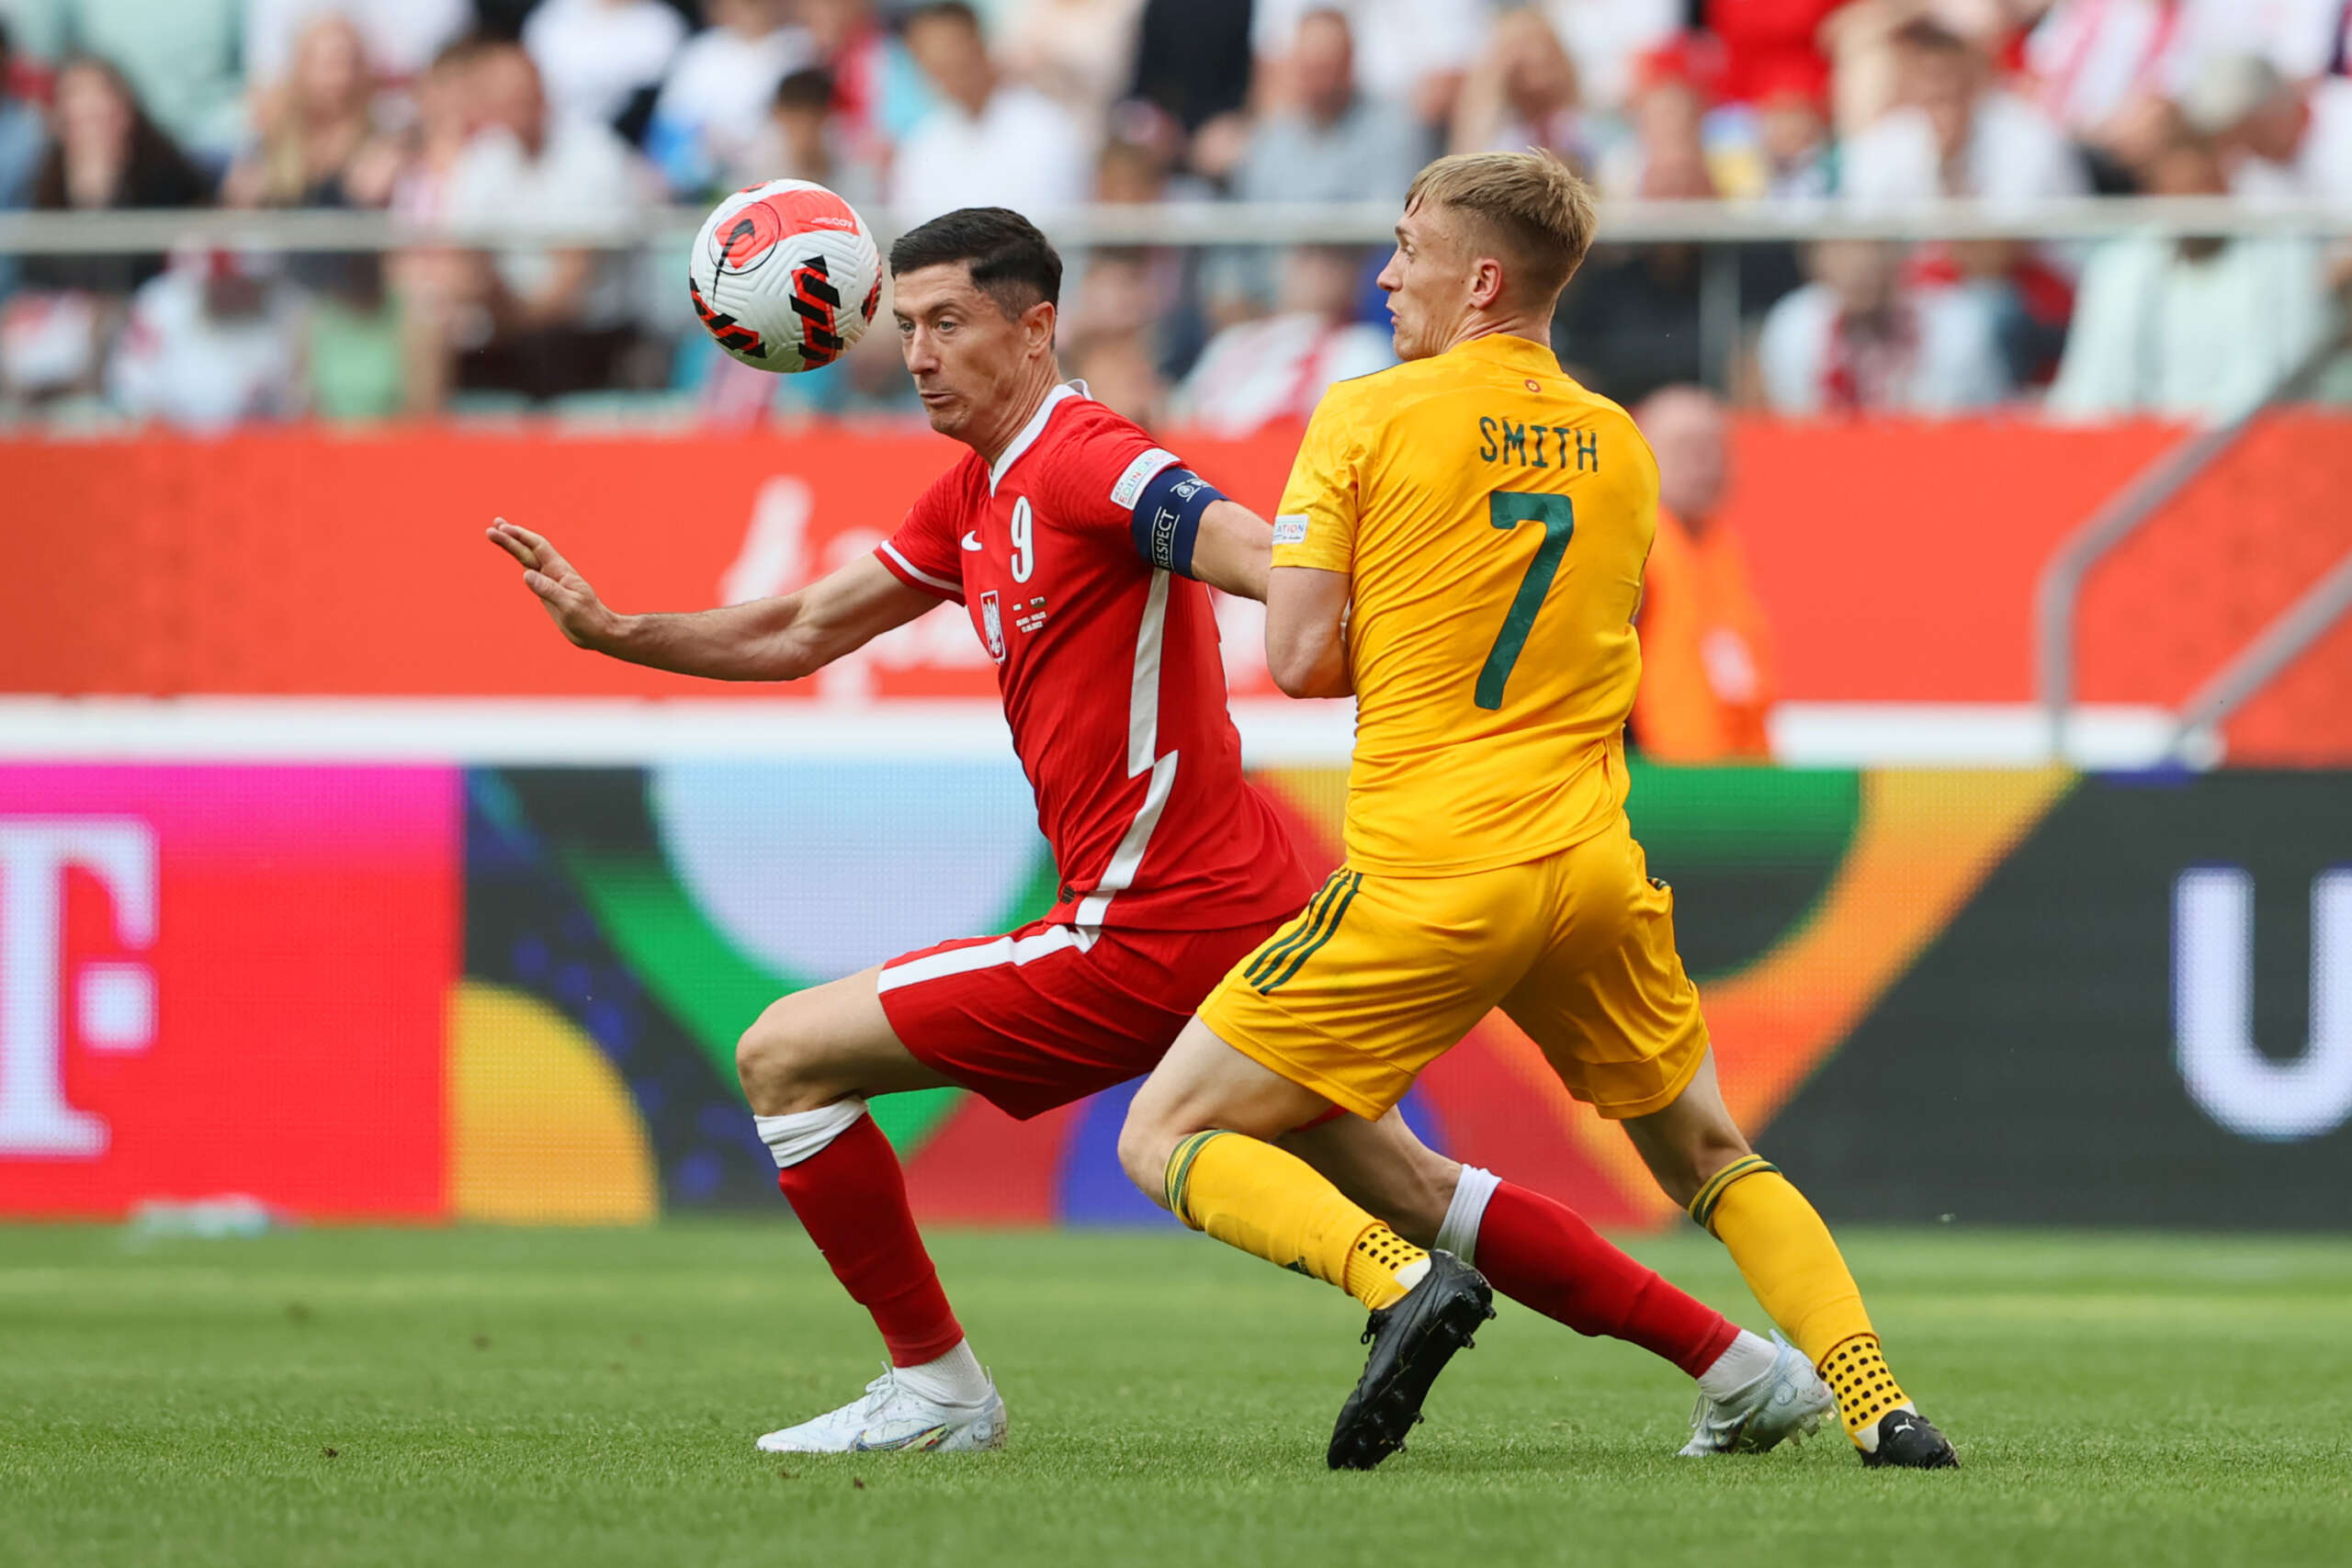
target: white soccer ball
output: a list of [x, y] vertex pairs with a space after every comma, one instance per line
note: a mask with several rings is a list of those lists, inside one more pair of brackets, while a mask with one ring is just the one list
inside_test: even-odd
[[736, 192], [721, 202], [703, 225], [690, 255], [690, 290], [695, 312], [720, 346], [735, 358], [757, 368], [790, 374], [830, 365], [860, 339], [878, 307], [881, 263], [870, 231], [858, 213], [833, 191], [812, 182], [781, 178]]

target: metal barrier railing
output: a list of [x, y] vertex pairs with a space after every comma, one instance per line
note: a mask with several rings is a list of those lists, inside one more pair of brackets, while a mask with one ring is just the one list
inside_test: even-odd
[[[2352, 236], [2352, 204], [2299, 199], [2258, 200], [2232, 197], [2104, 197], [2024, 204], [1944, 200], [1862, 208], [1825, 200], [1608, 201], [1600, 208], [1599, 238], [1604, 243], [1716, 245], [1849, 238], [1911, 242], [2007, 238], [2063, 242], [2150, 234]], [[561, 225], [420, 224], [381, 211], [193, 209], [0, 213], [0, 254], [153, 252], [190, 241], [291, 252], [385, 251], [424, 244], [524, 243], [620, 249], [689, 241], [707, 213], [701, 208], [669, 208], [616, 216], [612, 222]], [[1213, 246], [1307, 243], [1387, 243], [1397, 215], [1396, 203], [1199, 203], [1103, 204], [1032, 214], [1057, 242], [1070, 245]], [[877, 236], [892, 236], [904, 227], [896, 214], [878, 209], [865, 215]]]
[[[2238, 444], [2268, 410], [2306, 396], [2340, 355], [2352, 349], [2352, 322], [2346, 322], [2289, 372], [2262, 401], [2229, 423], [2208, 429], [2166, 452], [2057, 548], [2036, 584], [2034, 617], [2038, 699], [2047, 719], [2052, 757], [2063, 760], [2074, 754], [2070, 728], [2076, 705], [2077, 616], [2083, 590], [2093, 570], [2162, 512], [2165, 505]], [[2183, 705], [2170, 753], [2179, 760], [2197, 761], [2202, 739], [2352, 607], [2352, 560], [2346, 560], [2274, 621]]]

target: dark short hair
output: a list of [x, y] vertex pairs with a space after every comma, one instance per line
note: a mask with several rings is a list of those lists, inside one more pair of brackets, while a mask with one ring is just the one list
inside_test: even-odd
[[893, 276], [935, 265], [967, 263], [972, 284], [989, 296], [1007, 317], [1016, 317], [1040, 301], [1057, 305], [1064, 263], [1044, 234], [1026, 219], [1007, 208], [960, 208], [899, 235], [889, 252]]
[[831, 73], [821, 67], [807, 67], [788, 73], [779, 82], [773, 97], [773, 107], [779, 109], [830, 109], [834, 97], [834, 81]]

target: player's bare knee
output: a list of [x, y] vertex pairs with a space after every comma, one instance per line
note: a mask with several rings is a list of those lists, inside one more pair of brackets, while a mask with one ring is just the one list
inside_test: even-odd
[[740, 1037], [735, 1056], [739, 1078], [751, 1109], [759, 1115], [781, 1115], [818, 1109], [842, 1097], [839, 1086], [822, 1083], [814, 1069], [814, 1052], [806, 1030], [796, 1027], [789, 998], [771, 1005]]
[[1132, 1104], [1118, 1138], [1117, 1156], [1124, 1170], [1139, 1190], [1157, 1200], [1162, 1195], [1168, 1159], [1181, 1135], [1148, 1113], [1138, 1116], [1139, 1107]]

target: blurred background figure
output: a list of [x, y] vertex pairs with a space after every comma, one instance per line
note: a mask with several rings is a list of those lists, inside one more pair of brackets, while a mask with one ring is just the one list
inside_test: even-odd
[[2268, 61], [2252, 52], [2217, 54], [2202, 62], [2181, 103], [2187, 131], [2210, 141], [2221, 162], [2230, 192], [2253, 197], [2295, 197], [2335, 200], [2352, 199], [2352, 79], [2334, 74], [2303, 84], [2290, 82]]
[[1233, 195], [1246, 201], [1348, 201], [1401, 197], [1429, 151], [1422, 133], [1401, 105], [1360, 84], [1352, 24], [1340, 9], [1318, 6], [1301, 14], [1286, 60], [1287, 106], [1261, 118], [1236, 174]]
[[413, 81], [411, 89], [412, 119], [401, 136], [401, 164], [392, 186], [390, 204], [400, 216], [421, 227], [447, 217], [449, 181], [469, 145], [480, 115], [475, 69], [497, 47], [469, 37], [447, 45]]
[[[355, 24], [363, 41], [366, 57], [385, 79], [403, 84], [424, 72], [445, 47], [475, 28], [483, 19], [475, 0], [244, 0], [240, 62], [248, 84], [276, 82], [290, 71], [297, 43], [306, 25], [323, 14], [340, 15]], [[542, 8], [558, 1], [542, 0]]]
[[387, 202], [400, 165], [374, 116], [378, 89], [358, 28], [343, 15], [323, 11], [304, 25], [289, 60], [287, 75], [254, 96], [254, 143], [233, 163], [221, 186], [222, 200], [234, 206], [296, 208], [380, 206]]
[[2183, 0], [2055, 0], [2034, 25], [2022, 45], [2032, 102], [2083, 149], [2093, 186], [2102, 194], [2136, 192], [2149, 164], [2170, 141], [2178, 117], [2172, 102]]
[[[5, 17], [0, 17], [0, 212], [21, 209], [29, 203], [47, 141], [46, 126], [39, 107], [18, 95], [14, 83], [15, 59], [11, 37]], [[0, 300], [4, 302], [16, 285], [17, 261], [13, 255], [0, 256]]]
[[[28, 202], [48, 138], [40, 107], [17, 94], [14, 83], [15, 57], [12, 39], [5, 17], [0, 17], [0, 211], [19, 209]], [[6, 292], [6, 276], [0, 274], [0, 292]]]
[[108, 364], [108, 390], [113, 405], [126, 414], [203, 432], [220, 432], [243, 422], [284, 419], [298, 412], [300, 400], [300, 350], [296, 302], [272, 258], [257, 253], [191, 247], [175, 254], [165, 270], [141, 288], [131, 302], [120, 345]]
[[[2084, 420], [2150, 413], [2171, 418], [2225, 420], [2249, 411], [2321, 341], [2329, 316], [2318, 243], [2287, 236], [2116, 239], [2099, 247], [2085, 269], [2070, 335], [2046, 408], [2054, 418]], [[2209, 144], [2185, 140], [2162, 155], [2153, 170], [2153, 191], [2170, 196], [2219, 196], [2228, 189], [2220, 159]]]
[[770, 109], [769, 132], [752, 164], [740, 174], [743, 185], [772, 178], [797, 178], [825, 185], [861, 210], [879, 203], [880, 183], [873, 168], [856, 158], [849, 139], [831, 111], [836, 88], [832, 76], [823, 67], [807, 67], [787, 75], [778, 84]]
[[1204, 180], [1221, 182], [1228, 176], [1246, 149], [1250, 127], [1247, 109], [1253, 84], [1251, 0], [1146, 0], [1138, 23], [1134, 73], [1125, 96], [1131, 104], [1149, 106], [1159, 121], [1154, 134], [1170, 164]]
[[[635, 383], [628, 355], [634, 343], [633, 258], [627, 254], [560, 245], [516, 245], [493, 254], [446, 252], [433, 264], [411, 268], [410, 282], [424, 296], [411, 331], [423, 334], [435, 367], [420, 367], [419, 401], [436, 407], [450, 387], [503, 389], [540, 400], [571, 392]], [[500, 222], [529, 232], [592, 230], [624, 231], [648, 201], [650, 180], [615, 131], [594, 119], [554, 118], [544, 97], [537, 68], [519, 45], [485, 47], [464, 64], [462, 77], [481, 125], [448, 173], [443, 215], [457, 224]]]
[[1939, 196], [1970, 197], [2011, 204], [2087, 194], [2089, 188], [2080, 161], [2063, 132], [2040, 110], [1998, 85], [1992, 62], [1980, 45], [1925, 17], [1905, 25], [1894, 36], [1895, 105], [1854, 136], [1844, 150], [1841, 188], [1848, 200], [1865, 207], [1900, 204]]
[[1546, 18], [1554, 34], [1573, 60], [1585, 107], [1592, 112], [1614, 113], [1628, 100], [1634, 89], [1640, 60], [1674, 39], [1684, 28], [1692, 7], [1683, 0], [1543, 0], [1532, 7]]
[[1348, 247], [1300, 246], [1284, 257], [1277, 314], [1228, 326], [1213, 338], [1170, 402], [1170, 414], [1178, 423], [1222, 436], [1245, 436], [1272, 423], [1304, 423], [1332, 382], [1374, 372], [1395, 363], [1390, 332], [1351, 319], [1363, 265], [1359, 253]]
[[[1723, 342], [1710, 344], [1704, 335], [1705, 252], [1694, 243], [1598, 247], [1569, 284], [1554, 323], [1554, 345], [1566, 368], [1594, 389], [1628, 406], [1668, 384], [1702, 381], [1719, 372], [1709, 355], [1728, 355], [1747, 321], [1801, 282], [1792, 247], [1778, 243], [1742, 244], [1729, 259], [1737, 301], [1724, 300]], [[1625, 195], [1663, 201], [1708, 201], [1722, 194], [1706, 148], [1696, 93], [1677, 69], [1655, 71], [1645, 92], [1636, 156], [1619, 164], [1622, 175], [1637, 181]]]
[[1292, 107], [1306, 102], [1320, 90], [1305, 76], [1327, 67], [1302, 55], [1307, 17], [1325, 11], [1342, 19], [1354, 43], [1353, 78], [1370, 98], [1399, 106], [1419, 135], [1432, 149], [1452, 114], [1462, 78], [1479, 51], [1488, 7], [1464, 0], [1256, 0], [1251, 21], [1253, 44], [1270, 102]]
[[[1206, 337], [1189, 254], [1178, 247], [1094, 247], [1068, 256], [1063, 320], [1075, 338], [1128, 340], [1148, 355], [1160, 379], [1195, 359]], [[1148, 140], [1152, 129], [1149, 116], [1131, 105], [1119, 118], [1140, 131], [1138, 138], [1115, 135], [1102, 146], [1097, 164], [1092, 200], [1113, 207], [1169, 200], [1172, 195], [1160, 144]]]
[[[1422, 129], [1399, 104], [1376, 98], [1358, 86], [1351, 23], [1339, 8], [1315, 6], [1300, 16], [1286, 67], [1291, 106], [1260, 118], [1231, 183], [1236, 199], [1256, 202], [1326, 202], [1396, 200], [1426, 161], [1427, 146]], [[1230, 253], [1221, 259], [1210, 289], [1212, 315], [1223, 324], [1270, 308], [1278, 281], [1271, 255]]]
[[1900, 248], [1871, 241], [1823, 241], [1812, 247], [1813, 282], [1781, 299], [1765, 319], [1757, 349], [1758, 376], [1765, 400], [1775, 412], [1804, 416], [1850, 416], [1866, 413], [1947, 414], [1996, 405], [2012, 389], [1998, 342], [1996, 310], [1980, 292], [1958, 288], [1918, 288], [1905, 284]]
[[680, 10], [662, 0], [540, 0], [525, 21], [520, 39], [540, 71], [552, 113], [592, 119], [612, 126], [627, 140], [641, 142], [650, 123], [654, 101], [689, 32]]
[[1659, 513], [1638, 616], [1644, 674], [1631, 721], [1632, 740], [1644, 756], [1674, 763], [1770, 760], [1769, 717], [1775, 696], [1770, 632], [1738, 534], [1720, 515], [1732, 478], [1729, 426], [1724, 409], [1713, 394], [1693, 386], [1673, 386], [1650, 394], [1633, 412], [1659, 465]]
[[1111, 106], [1134, 73], [1136, 36], [1144, 0], [1011, 0], [993, 8], [1001, 20], [1000, 53], [1009, 74], [1057, 102], [1080, 129], [1089, 144], [1100, 142]]
[[1596, 171], [1600, 189], [1606, 195], [1668, 199], [1710, 199], [1722, 194], [1706, 143], [1705, 122], [1711, 100], [1706, 82], [1713, 56], [1703, 48], [1679, 43], [1650, 52], [1638, 62], [1631, 94], [1624, 106], [1625, 130], [1602, 152]]
[[[110, 63], [90, 57], [73, 57], [61, 65], [55, 80], [51, 138], [34, 174], [29, 206], [51, 212], [191, 207], [208, 199], [209, 182], [187, 156], [146, 114], [129, 83]], [[130, 296], [164, 266], [163, 255], [114, 254], [28, 255], [18, 266], [18, 290], [0, 305], [0, 399], [18, 406], [96, 392], [100, 385], [102, 355]]]
[[246, 78], [241, 51], [244, 0], [32, 0], [26, 12], [48, 15], [51, 58], [78, 54], [108, 61], [156, 126], [207, 170], [208, 176], [217, 176], [243, 138]]
[[1453, 117], [1448, 150], [1456, 152], [1514, 151], [1535, 147], [1552, 151], [1578, 170], [1590, 173], [1592, 150], [1584, 117], [1577, 67], [1541, 9], [1526, 7], [1503, 12], [1497, 19], [1485, 49], [1464, 79]]
[[784, 76], [804, 65], [820, 62], [817, 38], [790, 20], [792, 8], [782, 0], [707, 0], [704, 11], [711, 26], [690, 38], [675, 55], [652, 108], [643, 145], [675, 196], [684, 200], [713, 195], [741, 169], [763, 133], [775, 88]]
[[903, 27], [906, 47], [937, 96], [934, 105], [906, 137], [895, 156], [888, 183], [889, 201], [903, 221], [919, 222], [965, 206], [1002, 206], [1037, 216], [1079, 205], [1088, 192], [1089, 158], [1080, 125], [1068, 110], [1032, 87], [1004, 80], [989, 57], [978, 14], [962, 0], [936, 0], [913, 11]]
[[1072, 378], [1084, 383], [1094, 398], [1148, 431], [1168, 423], [1167, 388], [1142, 333], [1107, 333], [1077, 339], [1064, 361]]

